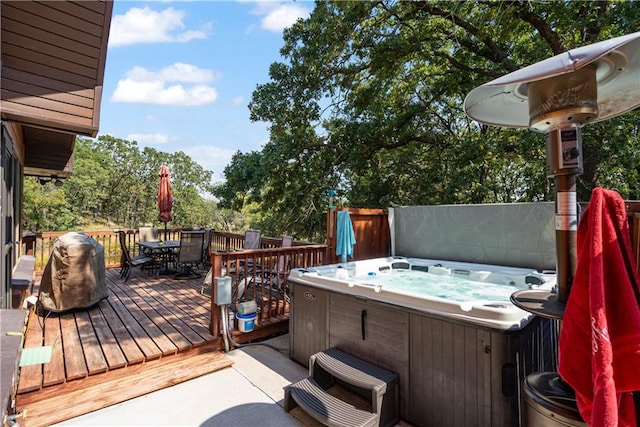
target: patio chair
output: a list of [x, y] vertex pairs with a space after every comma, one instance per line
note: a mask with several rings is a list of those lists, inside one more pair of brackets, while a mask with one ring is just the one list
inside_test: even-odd
[[[286, 288], [285, 281], [290, 265], [290, 255], [280, 255], [277, 262], [272, 267], [263, 269], [256, 277], [251, 280], [250, 286], [253, 286], [254, 294], [257, 298], [261, 296], [262, 291], [266, 290], [278, 297], [284, 295], [286, 302], [289, 302], [288, 290]], [[280, 247], [283, 248], [291, 247], [294, 239], [290, 236], [283, 236]]]
[[207, 295], [205, 293], [205, 289], [208, 287], [210, 292], [208, 296], [211, 296], [212, 287], [213, 279], [213, 269], [211, 268], [210, 267], [201, 285], [201, 289], [200, 293], [203, 295]]
[[129, 278], [132, 267], [140, 267], [141, 269], [154, 270], [156, 271], [156, 277], [159, 274], [160, 264], [152, 257], [143, 254], [132, 257], [127, 246], [125, 230], [116, 230], [119, 236], [120, 246], [122, 254], [120, 277], [126, 282]]
[[[243, 246], [243, 250], [257, 249], [261, 249], [261, 230], [250, 229], [245, 232], [245, 236]], [[239, 265], [241, 276], [247, 276], [249, 272], [253, 270], [254, 266], [254, 259], [248, 259], [246, 263], [242, 261], [240, 261]], [[232, 265], [230, 269], [231, 272], [234, 272], [237, 267], [236, 265]]]
[[202, 249], [202, 259], [201, 263], [204, 269], [210, 266], [210, 249], [211, 241], [213, 233], [213, 229], [207, 228], [205, 230]]
[[159, 232], [157, 228], [153, 227], [139, 227], [139, 241], [143, 242], [146, 241], [159, 241]]
[[[159, 236], [158, 229], [154, 227], [139, 227], [138, 232], [138, 238], [139, 242], [154, 242], [159, 241]], [[145, 255], [151, 256], [151, 252], [147, 250], [143, 249]]]
[[[290, 255], [280, 255], [278, 258], [278, 263], [271, 268], [264, 271], [262, 276], [270, 282], [272, 288], [281, 291], [284, 284], [284, 278], [288, 272], [290, 264]], [[283, 236], [282, 238], [280, 247], [285, 248], [292, 247], [293, 239], [291, 236]]]
[[181, 271], [175, 275], [176, 278], [197, 278], [202, 275], [194, 270], [202, 261], [202, 254], [203, 242], [205, 233], [193, 231], [184, 231], [180, 233], [180, 249], [177, 258], [178, 269]]
[[293, 243], [293, 237], [289, 236], [282, 236], [281, 245], [281, 247], [292, 247]]
[[[252, 276], [256, 274], [255, 267], [255, 262], [254, 258], [249, 258], [245, 260], [239, 260], [238, 262], [232, 261], [228, 267], [229, 274], [234, 275], [237, 273], [238, 298], [242, 298], [247, 288], [251, 286]], [[261, 230], [248, 229], [245, 233], [243, 246], [243, 250], [260, 249], [261, 245]]]
[[259, 249], [261, 246], [261, 234], [260, 230], [249, 229], [245, 233], [244, 244], [243, 249]]

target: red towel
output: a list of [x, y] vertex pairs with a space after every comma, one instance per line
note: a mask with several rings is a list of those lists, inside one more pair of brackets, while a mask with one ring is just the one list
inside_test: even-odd
[[597, 188], [592, 191], [591, 201], [581, 217], [577, 232], [577, 258], [576, 273], [570, 293], [562, 323], [559, 345], [559, 374], [575, 391], [579, 411], [586, 422], [591, 426], [636, 426], [636, 418], [631, 391], [640, 390], [640, 287], [632, 254], [624, 200], [614, 191]]

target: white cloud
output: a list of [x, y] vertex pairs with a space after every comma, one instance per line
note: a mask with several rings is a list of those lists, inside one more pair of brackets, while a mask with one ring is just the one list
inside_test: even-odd
[[164, 134], [157, 133], [147, 134], [135, 133], [127, 136], [125, 139], [129, 141], [135, 141], [145, 146], [161, 144], [165, 144], [169, 142], [170, 138], [168, 135]]
[[143, 8], [131, 8], [123, 15], [115, 15], [112, 19], [109, 38], [109, 47], [121, 46], [139, 43], [152, 43], [167, 42], [184, 43], [194, 39], [205, 39], [211, 27], [210, 23], [205, 24], [200, 30], [185, 30], [183, 21], [185, 13], [170, 7], [158, 12], [147, 7]]
[[307, 9], [295, 4], [281, 4], [279, 7], [269, 12], [261, 21], [261, 27], [266, 30], [275, 32], [279, 32], [286, 28], [291, 26], [300, 18], [305, 18], [309, 16], [310, 10]]
[[251, 24], [245, 28], [244, 35], [249, 35], [253, 33], [256, 28], [255, 25]]
[[[252, 14], [265, 16], [261, 20], [260, 25], [262, 29], [274, 32], [280, 32], [284, 29], [291, 26], [300, 18], [306, 18], [311, 14], [311, 9], [303, 7], [298, 3], [277, 1], [244, 1], [255, 5], [251, 12]], [[247, 29], [249, 33], [253, 31], [252, 26]]]
[[245, 100], [244, 97], [240, 96], [237, 97], [236, 97], [232, 100], [232, 104], [235, 105], [241, 105], [245, 104]]
[[[114, 102], [154, 104], [180, 106], [199, 106], [215, 102], [218, 95], [214, 87], [204, 84], [220, 76], [211, 70], [203, 69], [193, 65], [181, 63], [175, 63], [158, 71], [151, 71], [139, 66], [134, 67], [126, 73], [125, 78], [118, 81], [116, 88], [110, 99]], [[188, 87], [179, 83], [197, 83]]]
[[221, 77], [221, 73], [214, 73], [214, 71], [209, 69], [203, 69], [193, 65], [177, 62], [156, 72], [146, 70], [145, 68], [138, 66], [134, 67], [125, 74], [127, 78], [137, 81], [153, 80], [176, 81], [195, 83], [206, 83]]

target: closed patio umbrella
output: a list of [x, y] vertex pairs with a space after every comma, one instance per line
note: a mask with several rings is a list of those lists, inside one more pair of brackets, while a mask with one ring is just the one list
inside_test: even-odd
[[173, 199], [170, 178], [170, 172], [166, 165], [161, 165], [158, 175], [160, 179], [158, 191], [158, 197], [159, 221], [165, 223], [165, 233], [164, 240], [167, 241], [167, 222], [172, 221], [172, 213]]

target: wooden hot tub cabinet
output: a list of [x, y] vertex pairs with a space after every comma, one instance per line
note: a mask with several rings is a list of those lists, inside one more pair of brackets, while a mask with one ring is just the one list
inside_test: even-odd
[[552, 356], [550, 352], [553, 346], [546, 344], [548, 329], [555, 327], [549, 320], [536, 317], [520, 330], [498, 330], [357, 296], [319, 288], [290, 280], [292, 304], [290, 322], [290, 357], [307, 367], [310, 355], [330, 347], [336, 347], [369, 362], [398, 373], [400, 386], [400, 417], [413, 425], [443, 426], [448, 425], [476, 427], [511, 427], [520, 424], [519, 397], [520, 384], [529, 373], [541, 370]]

